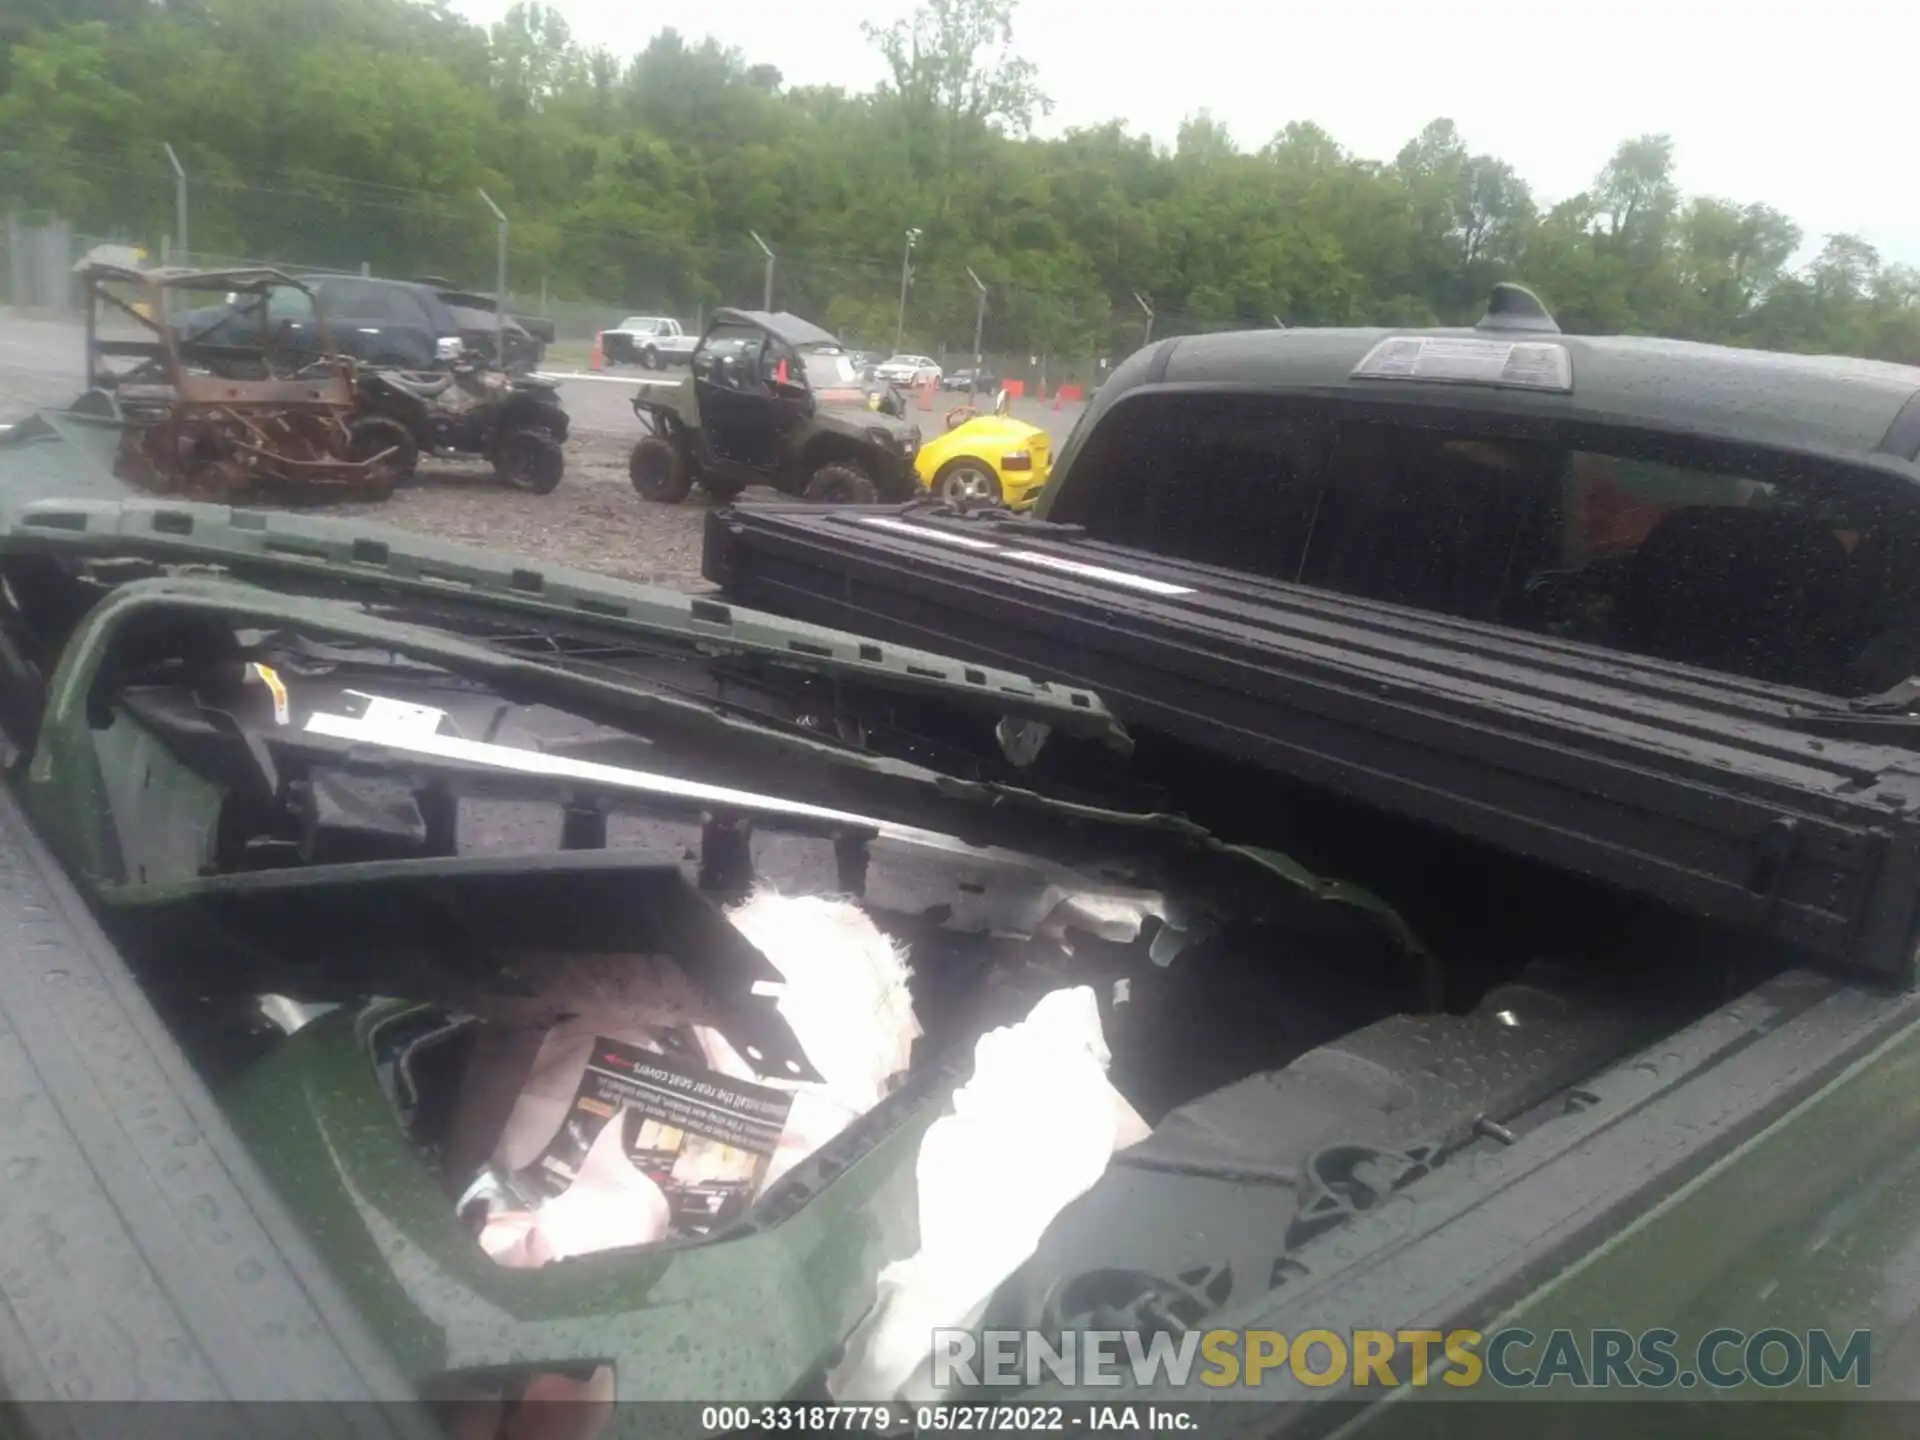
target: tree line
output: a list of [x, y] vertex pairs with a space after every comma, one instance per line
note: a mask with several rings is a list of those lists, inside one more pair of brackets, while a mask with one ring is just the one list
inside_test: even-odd
[[665, 29], [632, 58], [579, 45], [556, 10], [523, 2], [489, 31], [460, 18], [441, 0], [5, 0], [0, 26], [0, 207], [26, 218], [57, 213], [86, 233], [155, 243], [175, 226], [169, 142], [189, 173], [192, 252], [492, 284], [495, 225], [477, 195], [484, 188], [510, 215], [513, 290], [679, 314], [760, 300], [763, 236], [779, 253], [776, 303], [873, 344], [893, 341], [906, 231], [914, 229], [907, 344], [971, 344], [976, 297], [969, 266], [989, 285], [988, 348], [1061, 354], [1123, 353], [1139, 341], [1150, 303], [1156, 333], [1262, 326], [1471, 322], [1499, 278], [1532, 285], [1568, 331], [1639, 333], [1920, 362], [1920, 274], [1849, 234], [1812, 237], [1766, 203], [1680, 193], [1668, 136], [1627, 138], [1582, 193], [1545, 207], [1509, 164], [1467, 148], [1450, 120], [1435, 119], [1386, 163], [1354, 156], [1317, 124], [1295, 121], [1256, 149], [1243, 149], [1203, 111], [1164, 146], [1116, 121], [1036, 139], [1048, 98], [1013, 42], [1014, 0], [926, 0], [910, 18], [868, 30], [887, 77], [871, 91], [788, 85], [776, 65]]

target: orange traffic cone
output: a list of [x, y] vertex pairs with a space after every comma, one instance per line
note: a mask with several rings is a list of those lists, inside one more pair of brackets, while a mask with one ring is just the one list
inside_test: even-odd
[[933, 398], [935, 390], [934, 382], [928, 380], [922, 382], [919, 392], [919, 409], [925, 411], [931, 411], [933, 407]]
[[1062, 392], [1065, 387], [1063, 386], [1056, 388], [1052, 408], [1054, 412], [1060, 411], [1061, 407]]
[[590, 359], [590, 369], [595, 372], [601, 372], [605, 369], [602, 332], [596, 332], [596, 336]]

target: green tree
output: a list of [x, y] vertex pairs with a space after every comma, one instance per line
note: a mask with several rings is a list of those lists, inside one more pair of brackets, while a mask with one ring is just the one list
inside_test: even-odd
[[1026, 135], [1037, 118], [1051, 111], [1051, 102], [1039, 87], [1035, 66], [1014, 52], [1012, 19], [1016, 0], [924, 0], [912, 15], [883, 28], [865, 22], [862, 28], [886, 63], [889, 77], [878, 95], [880, 115], [895, 122], [905, 143], [905, 160], [921, 191], [939, 194], [942, 216], [953, 212], [944, 192], [965, 166], [987, 155], [999, 134]]
[[1142, 334], [1134, 291], [1153, 296], [1158, 335], [1236, 326], [1471, 322], [1500, 278], [1535, 285], [1568, 331], [1638, 332], [1920, 362], [1920, 278], [1852, 235], [1825, 236], [1810, 260], [1793, 220], [1757, 200], [1681, 194], [1670, 136], [1641, 134], [1620, 144], [1586, 190], [1543, 210], [1510, 164], [1471, 149], [1451, 119], [1433, 119], [1385, 165], [1350, 154], [1322, 127], [1302, 120], [1247, 148], [1202, 109], [1164, 146], [1116, 121], [1039, 139], [1033, 128], [1050, 107], [1036, 70], [1015, 44], [1016, 0], [927, 0], [898, 23], [868, 29], [885, 74], [870, 92], [792, 85], [764, 58], [664, 29], [632, 57], [581, 48], [551, 4], [525, 0], [484, 30], [440, 0], [0, 0], [0, 210], [64, 216], [86, 233], [155, 241], [172, 228], [173, 184], [160, 141], [172, 143], [191, 173], [194, 248], [216, 254], [491, 281], [493, 227], [475, 192], [482, 186], [512, 213], [511, 283], [620, 309], [699, 310], [760, 299], [764, 261], [749, 230], [779, 250], [777, 302], [876, 343], [890, 340], [898, 309], [902, 231], [921, 230], [906, 322], [913, 345], [971, 348], [976, 297], [967, 266], [989, 282], [988, 348], [1020, 355], [1124, 354]]
[[586, 58], [573, 40], [568, 24], [557, 9], [534, 0], [518, 0], [491, 30], [492, 80], [504, 115], [521, 116], [543, 109], [565, 93], [582, 88], [590, 76]]

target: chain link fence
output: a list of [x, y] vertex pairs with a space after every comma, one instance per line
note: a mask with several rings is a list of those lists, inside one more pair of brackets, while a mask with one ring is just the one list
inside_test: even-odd
[[[119, 169], [78, 160], [73, 165], [97, 199], [67, 218], [0, 205], [5, 214], [2, 304], [54, 314], [73, 313], [79, 299], [71, 268], [98, 244], [136, 246], [150, 263], [202, 266], [268, 264], [300, 272], [361, 273], [397, 279], [442, 278], [461, 288], [493, 293], [498, 229], [482, 200], [396, 191], [322, 174], [190, 176], [186, 249], [180, 247], [174, 180], [169, 172]], [[508, 213], [508, 309], [549, 319], [554, 327], [553, 365], [585, 364], [595, 333], [635, 314], [673, 315], [694, 331], [720, 306], [759, 308], [765, 299], [766, 257], [751, 238], [662, 234], [631, 225], [557, 224], [542, 215]], [[917, 255], [902, 312], [900, 259], [846, 253], [822, 246], [785, 246], [769, 235], [775, 250], [773, 305], [820, 323], [855, 348], [928, 354], [950, 370], [974, 365], [975, 292], [964, 267]], [[1089, 385], [1142, 342], [1144, 319], [1129, 297], [1124, 309], [1100, 297], [1062, 297], [1002, 286], [989, 292], [980, 365], [1000, 377], [1051, 390], [1063, 384]], [[1074, 355], [1047, 355], [1005, 344], [1004, 314], [1038, 307], [1072, 320], [1070, 328], [1095, 339]], [[1185, 329], [1180, 315], [1160, 315], [1158, 335]], [[561, 277], [598, 276], [585, 295]]]

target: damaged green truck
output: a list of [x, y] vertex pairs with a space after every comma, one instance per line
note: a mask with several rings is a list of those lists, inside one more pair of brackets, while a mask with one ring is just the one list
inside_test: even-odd
[[[986, 1036], [1066, 989], [1092, 997], [1111, 1085], [1141, 1125], [955, 1325], [1052, 1339], [1092, 1332], [1589, 1330], [1872, 1332], [1872, 1361], [1837, 1392], [1898, 1393], [1915, 1343], [1920, 1040], [1910, 944], [1895, 972], [1817, 965], [1753, 932], [1378, 815], [1364, 838], [1460, 895], [1457, 924], [1413, 924], [1394, 896], [1289, 858], [1297, 815], [1245, 813], [1245, 833], [1213, 833], [1132, 763], [1136, 740], [1094, 692], [740, 608], [442, 545], [365, 523], [116, 497], [101, 479], [116, 438], [105, 421], [51, 411], [0, 436], [0, 724], [9, 752], [0, 816], [14, 944], [0, 999], [5, 1233], [0, 1369], [22, 1433], [65, 1422], [39, 1400], [395, 1401], [337, 1419], [354, 1433], [431, 1433], [408, 1399], [504, 1401], [553, 1375], [635, 1402], [886, 1401], [830, 1385], [892, 1268], [932, 1239], [915, 1168]], [[668, 957], [703, 995], [702, 1019], [765, 1086], [804, 1092], [836, 1058], [800, 1043], [771, 957], [728, 922], [742, 898], [767, 891], [846, 900], [909, 959], [916, 1040], [887, 1093], [712, 1227], [514, 1268], [482, 1246], [471, 1201], [535, 1045], [583, 1008], [554, 978], [610, 956]], [[1309, 1385], [1295, 1366], [1219, 1391], [1129, 1381], [1091, 1398], [1187, 1405], [1210, 1435], [1445, 1429], [1447, 1406], [1368, 1405], [1391, 1386]], [[1038, 1164], [1083, 1122], [1065, 1094], [1038, 1088], [985, 1185], [1016, 1214]], [[947, 1387], [940, 1399], [1088, 1399], [1046, 1378], [1020, 1388]], [[1648, 1433], [1655, 1421], [1596, 1408], [1582, 1433]], [[615, 1411], [620, 1433], [667, 1433], [658, 1412]]]

